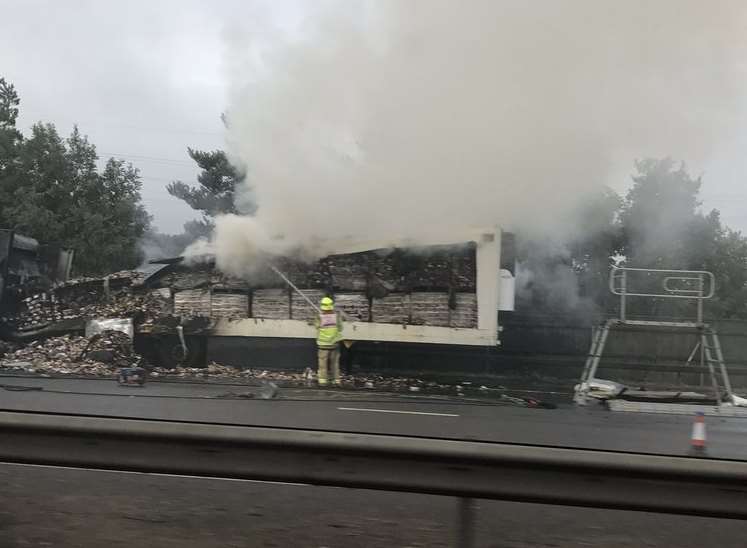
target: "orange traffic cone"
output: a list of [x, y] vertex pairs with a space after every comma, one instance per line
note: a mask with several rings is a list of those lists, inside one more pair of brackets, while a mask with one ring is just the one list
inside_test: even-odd
[[694, 419], [691, 440], [691, 449], [693, 454], [698, 455], [703, 455], [706, 450], [706, 432], [704, 414], [703, 412], [697, 412]]

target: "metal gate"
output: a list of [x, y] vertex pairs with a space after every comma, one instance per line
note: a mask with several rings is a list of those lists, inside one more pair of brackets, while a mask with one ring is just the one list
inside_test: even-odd
[[[611, 292], [620, 297], [620, 317], [610, 319], [594, 329], [591, 345], [580, 380], [574, 394], [574, 402], [580, 405], [586, 405], [590, 388], [594, 380], [610, 334], [618, 326], [632, 326], [658, 328], [670, 328], [693, 331], [698, 335], [698, 341], [690, 354], [688, 363], [692, 362], [699, 350], [701, 366], [707, 365], [711, 384], [718, 407], [733, 402], [733, 393], [718, 334], [712, 326], [704, 322], [703, 313], [703, 302], [713, 297], [715, 290], [715, 279], [711, 272], [703, 271], [648, 269], [620, 267], [613, 266], [609, 278], [609, 287]], [[695, 303], [695, 318], [685, 318], [675, 321], [657, 321], [628, 319], [629, 298], [668, 299], [685, 299]], [[631, 275], [643, 276], [658, 283], [659, 287], [658, 291], [651, 291], [631, 285]]]

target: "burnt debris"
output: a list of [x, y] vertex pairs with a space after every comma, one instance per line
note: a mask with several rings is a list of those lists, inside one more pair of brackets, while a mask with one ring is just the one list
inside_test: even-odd
[[[338, 305], [348, 318], [356, 321], [449, 327], [474, 328], [477, 324], [476, 274], [476, 253], [474, 244], [404, 249], [382, 249], [342, 255], [332, 255], [311, 263], [285, 257], [276, 259], [275, 265], [314, 302], [326, 294], [334, 295]], [[291, 319], [308, 320], [313, 316], [313, 310], [303, 298], [289, 289], [269, 267], [259, 268], [248, 281], [223, 275], [210, 264], [194, 266], [172, 263], [173, 268], [154, 285], [169, 288], [173, 295], [173, 313], [182, 316], [202, 316], [217, 319], [257, 318], [266, 319]]]
[[140, 363], [141, 358], [135, 354], [130, 337], [122, 332], [114, 331], [106, 331], [89, 338], [73, 335], [66, 335], [33, 342], [9, 352], [0, 360], [0, 364], [4, 369], [24, 371], [29, 373], [75, 375], [114, 376], [120, 367], [127, 367]]
[[[7, 341], [0, 349], [0, 366], [60, 373], [111, 374], [116, 368], [138, 366], [142, 360], [132, 349], [132, 340], [126, 335], [112, 331], [89, 339], [82, 337], [89, 321], [118, 318], [132, 320], [135, 338], [142, 334], [170, 338], [170, 348], [181, 345], [175, 338], [178, 327], [187, 335], [205, 335], [220, 321], [253, 318], [310, 321], [316, 313], [307, 301], [287, 287], [284, 281], [268, 269], [246, 279], [227, 276], [210, 263], [186, 264], [182, 259], [169, 259], [137, 270], [120, 272], [99, 278], [88, 277], [58, 282], [43, 290], [27, 291], [14, 308], [0, 316], [0, 337]], [[382, 249], [350, 254], [329, 256], [310, 263], [287, 257], [276, 260], [276, 264], [313, 303], [325, 295], [334, 294], [338, 307], [350, 321], [469, 328], [477, 326], [476, 251], [474, 244], [405, 249]], [[185, 365], [199, 365], [181, 355], [175, 362]]]

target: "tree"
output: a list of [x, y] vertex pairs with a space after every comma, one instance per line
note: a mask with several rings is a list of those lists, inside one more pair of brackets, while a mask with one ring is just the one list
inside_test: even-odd
[[[236, 194], [237, 186], [245, 180], [245, 174], [230, 163], [225, 153], [220, 150], [206, 152], [188, 148], [188, 154], [197, 164], [202, 171], [197, 178], [199, 186], [194, 187], [177, 180], [167, 186], [167, 191], [172, 195], [182, 200], [195, 210], [202, 212], [203, 218], [202, 223], [207, 227], [212, 227], [212, 220], [216, 215], [228, 213], [237, 213]], [[242, 213], [253, 214], [257, 206], [251, 202]]]
[[23, 142], [20, 159], [22, 177], [12, 194], [12, 199], [3, 205], [3, 216], [11, 221], [11, 227], [44, 242], [57, 242], [76, 251], [74, 266], [76, 273], [100, 274], [138, 266], [140, 259], [138, 241], [151, 221], [142, 206], [140, 194], [141, 183], [136, 168], [119, 160], [110, 159], [100, 174], [95, 164], [98, 158], [94, 146], [75, 128], [69, 138], [63, 141], [52, 124], [35, 124], [31, 137]]
[[34, 237], [44, 242], [64, 241], [66, 232], [67, 214], [72, 213], [74, 189], [67, 162], [65, 145], [53, 125], [37, 123], [33, 126], [31, 136], [21, 142], [18, 164], [18, 175], [12, 185], [5, 184], [7, 197], [0, 206], [2, 210], [2, 215], [9, 227]]
[[[16, 129], [16, 122], [19, 110], [20, 99], [13, 85], [7, 82], [4, 78], [0, 78], [0, 204], [6, 203], [9, 198], [9, 190], [15, 186], [18, 175], [18, 167], [19, 145], [22, 139], [22, 134]], [[0, 210], [0, 227], [7, 224]]]
[[102, 273], [134, 267], [141, 263], [143, 257], [139, 242], [150, 225], [150, 218], [141, 202], [140, 192], [141, 186], [138, 170], [131, 165], [113, 158], [108, 160], [103, 171], [98, 177], [98, 185], [82, 187], [82, 199], [73, 223], [78, 229], [75, 235], [71, 234], [69, 240], [73, 241], [78, 252], [75, 263], [80, 268], [90, 272]]
[[707, 310], [713, 317], [747, 319], [747, 241], [740, 232], [731, 230], [727, 228], [721, 234], [711, 255], [707, 260], [705, 266], [707, 270], [714, 272], [716, 279], [716, 298], [707, 304]]
[[7, 82], [4, 78], [0, 77], [0, 127], [4, 129], [8, 127], [15, 128], [16, 119], [19, 113], [19, 108], [20, 100], [16, 91], [13, 85]]
[[93, 144], [75, 127], [69, 138], [62, 140], [53, 124], [38, 123], [33, 126], [29, 137], [25, 138], [14, 128], [20, 101], [12, 86], [0, 78], [0, 221], [2, 225], [33, 237], [44, 243], [56, 243], [75, 250], [74, 271], [80, 274], [103, 274], [113, 271], [136, 267], [141, 259], [139, 241], [151, 221], [141, 202], [141, 183], [137, 169], [119, 160], [110, 158], [101, 172], [97, 167], [98, 156]]
[[210, 232], [207, 226], [201, 221], [189, 221], [183, 225], [183, 232], [180, 234], [167, 234], [161, 233], [152, 228], [147, 231], [142, 240], [141, 244], [146, 260], [157, 259], [170, 258], [182, 255], [185, 249], [192, 243], [198, 239], [208, 237]]
[[[707, 303], [706, 312], [719, 317], [747, 317], [744, 285], [747, 280], [747, 243], [741, 234], [722, 226], [719, 213], [716, 209], [704, 214], [700, 209], [701, 202], [699, 196], [702, 180], [690, 176], [683, 164], [677, 165], [670, 159], [647, 159], [636, 163], [637, 172], [620, 214], [623, 237], [622, 249], [628, 265], [645, 268], [696, 270], [707, 270], [714, 274], [716, 281], [716, 297]], [[655, 316], [681, 316], [692, 313], [693, 303], [676, 300], [654, 300], [646, 310], [634, 304], [634, 311]], [[661, 290], [661, 279], [650, 278], [651, 289]]]
[[605, 188], [584, 203], [576, 215], [576, 219], [582, 219], [584, 223], [579, 223], [567, 243], [571, 258], [571, 264], [578, 278], [579, 294], [594, 301], [601, 310], [608, 309], [612, 300], [607, 281], [614, 258], [620, 254], [623, 246], [622, 233], [619, 217], [623, 201], [621, 197], [611, 189]]
[[676, 166], [669, 158], [660, 160], [648, 159], [636, 162], [637, 174], [633, 176], [633, 185], [628, 193], [620, 214], [624, 240], [623, 253], [631, 264], [646, 268], [681, 269], [693, 269], [702, 268], [709, 248], [713, 246], [720, 230], [717, 212], [711, 212], [707, 217], [698, 210], [700, 205], [699, 194], [702, 181], [691, 177], [683, 164]]
[[[611, 265], [618, 260], [631, 267], [660, 269], [705, 270], [713, 273], [716, 280], [716, 296], [706, 304], [706, 313], [712, 317], [747, 318], [747, 240], [740, 233], [723, 226], [717, 209], [704, 213], [700, 208], [701, 179], [691, 177], [683, 164], [676, 165], [671, 159], [648, 159], [637, 162], [632, 185], [624, 200], [607, 188], [583, 204], [576, 215], [575, 229], [565, 241], [553, 243], [549, 240], [522, 242], [524, 273], [519, 288], [526, 291], [518, 296], [518, 301], [542, 312], [559, 313], [598, 311], [614, 314], [617, 299], [610, 294], [607, 283]], [[677, 299], [633, 299], [629, 301], [628, 313], [657, 317], [694, 317], [694, 302]], [[659, 276], [629, 273], [629, 283], [639, 290], [661, 293], [663, 278]]]
[[[713, 214], [708, 218], [699, 212], [699, 193], [702, 182], [690, 176], [684, 164], [676, 165], [670, 158], [662, 159], [647, 159], [635, 162], [636, 173], [632, 178], [633, 184], [628, 192], [620, 214], [624, 242], [622, 247], [626, 265], [639, 268], [677, 270], [700, 270], [704, 268], [704, 261], [709, 252], [714, 248], [720, 227], [718, 216]], [[634, 299], [629, 303], [629, 313], [647, 316], [679, 318], [694, 314], [694, 303], [682, 300], [666, 299]], [[640, 292], [661, 293], [663, 280], [661, 276], [633, 273], [628, 278], [628, 283]]]

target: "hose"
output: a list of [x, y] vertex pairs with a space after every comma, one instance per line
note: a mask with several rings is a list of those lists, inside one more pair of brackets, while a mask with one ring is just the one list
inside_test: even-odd
[[188, 355], [188, 348], [187, 348], [182, 326], [181, 325], [176, 327], [177, 332], [183, 352], [183, 358], [181, 359], [186, 359]]
[[274, 265], [270, 264], [269, 267], [277, 274], [294, 290], [318, 313], [321, 313], [320, 309], [312, 302], [310, 298], [306, 295], [285, 275], [278, 269]]
[[[275, 272], [279, 276], [296, 292], [319, 314], [321, 314], [321, 311], [317, 305], [311, 301], [308, 296], [301, 291], [292, 281], [277, 268], [273, 264], [268, 264], [269, 268]], [[344, 311], [343, 312], [341, 309], [338, 310], [342, 316], [344, 320], [348, 320], [348, 318]]]

